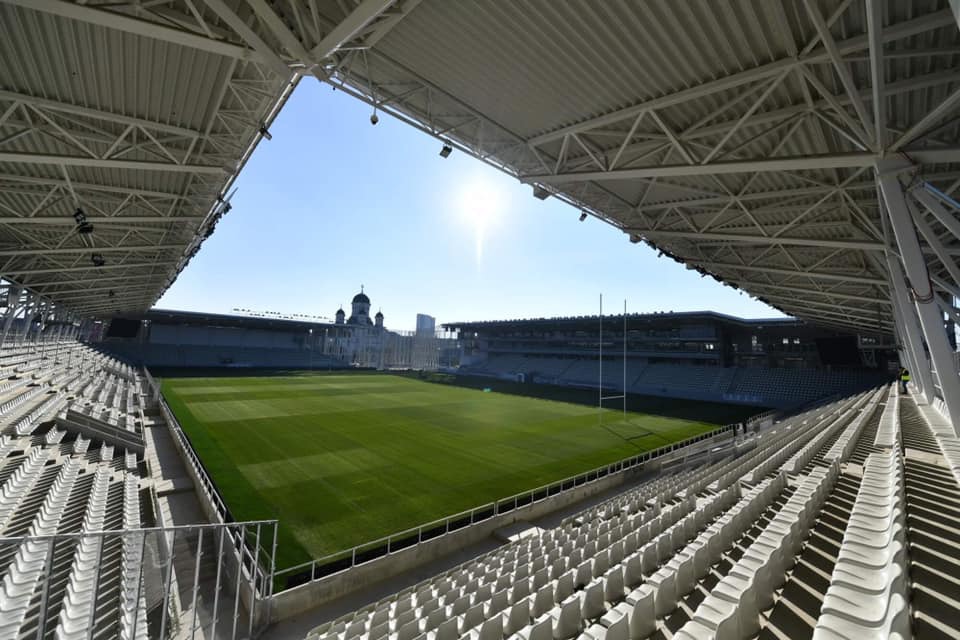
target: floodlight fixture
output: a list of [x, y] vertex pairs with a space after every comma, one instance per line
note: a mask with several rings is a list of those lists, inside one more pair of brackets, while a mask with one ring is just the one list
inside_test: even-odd
[[545, 188], [539, 185], [533, 185], [533, 193], [534, 197], [540, 200], [544, 200], [551, 195], [549, 191]]
[[443, 158], [449, 157], [453, 150], [452, 146], [445, 143], [442, 147], [439, 155]]
[[583, 222], [587, 219], [588, 215], [587, 211], [582, 211], [579, 217], [579, 222]]
[[259, 132], [261, 136], [269, 141], [272, 140], [272, 135], [269, 131], [265, 125], [260, 125]]
[[80, 234], [90, 234], [94, 232], [94, 227], [91, 223], [87, 222], [82, 222], [77, 227], [77, 232]]
[[92, 264], [96, 267], [100, 267], [105, 265], [106, 261], [102, 253], [94, 253], [90, 255]]

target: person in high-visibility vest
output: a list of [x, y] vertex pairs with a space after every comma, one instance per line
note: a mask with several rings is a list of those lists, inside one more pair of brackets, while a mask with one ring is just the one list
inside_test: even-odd
[[902, 368], [900, 374], [900, 380], [903, 394], [907, 394], [907, 386], [910, 380], [910, 373], [906, 368]]

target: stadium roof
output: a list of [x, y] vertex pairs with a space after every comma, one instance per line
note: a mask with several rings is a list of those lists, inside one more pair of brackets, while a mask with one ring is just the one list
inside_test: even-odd
[[[155, 2], [0, 0], [0, 255], [0, 274], [85, 314], [147, 308], [169, 285], [222, 213], [228, 187], [300, 76], [312, 75], [532, 185], [538, 197], [556, 196], [657, 247], [798, 317], [840, 327], [892, 331], [893, 324], [885, 252], [892, 244], [877, 193], [876, 175], [895, 175], [908, 184], [933, 284], [955, 293], [958, 224], [949, 195], [960, 183], [960, 30], [947, 0], [785, 0], [781, 2], [572, 1], [454, 2], [442, 0], [172, 0]], [[79, 206], [95, 230], [79, 235], [72, 214]], [[103, 266], [93, 267], [93, 253], [102, 254]]]

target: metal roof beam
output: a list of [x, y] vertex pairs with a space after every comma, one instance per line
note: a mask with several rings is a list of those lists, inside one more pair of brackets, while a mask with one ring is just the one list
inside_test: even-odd
[[[914, 189], [910, 192], [944, 227], [948, 229], [955, 239], [960, 239], [960, 222], [951, 211], [950, 212], [939, 198], [941, 196], [951, 201], [952, 199], [927, 183], [923, 183]], [[938, 194], [935, 198], [933, 194]]]
[[42, 295], [55, 302], [60, 301], [60, 302], [93, 298], [103, 298], [105, 293], [114, 292], [114, 296], [108, 296], [111, 300], [119, 302], [122, 299], [145, 299], [153, 294], [145, 293], [142, 289], [122, 288], [113, 288], [107, 287], [94, 289], [54, 293], [43, 292]]
[[843, 293], [834, 291], [825, 291], [788, 285], [761, 283], [752, 281], [748, 283], [751, 289], [765, 289], [783, 291], [843, 300], [851, 300], [888, 306], [893, 305], [889, 298], [872, 297], [856, 294]]
[[175, 172], [180, 173], [226, 174], [228, 170], [224, 167], [204, 165], [164, 163], [159, 162], [103, 159], [94, 157], [74, 156], [66, 156], [30, 153], [0, 152], [0, 162], [48, 165], [72, 166], [113, 169], [120, 169]]
[[[808, 296], [819, 292], [798, 287], [791, 287], [757, 284], [757, 289], [765, 289], [783, 291], [783, 294], [763, 293], [764, 297], [772, 297], [771, 302], [776, 301], [779, 305], [795, 309], [802, 308], [806, 305], [819, 308], [811, 313], [834, 313], [859, 318], [873, 322], [877, 321], [876, 310], [862, 308], [864, 303], [888, 306], [894, 304], [888, 299], [871, 298], [866, 296], [851, 296], [840, 294], [821, 294], [821, 297], [830, 298], [829, 300], [809, 300]], [[804, 299], [798, 299], [797, 293], [803, 294]], [[820, 312], [819, 307], [827, 310]]]
[[669, 231], [640, 228], [627, 228], [623, 230], [632, 234], [655, 238], [668, 238], [701, 241], [725, 241], [744, 244], [765, 245], [810, 246], [814, 247], [850, 249], [868, 251], [882, 251], [886, 248], [883, 243], [854, 240], [843, 240], [785, 237], [770, 237], [757, 235], [716, 233], [708, 232], [704, 233], [681, 231]]
[[265, 0], [246, 0], [259, 19], [276, 37], [287, 50], [290, 55], [303, 61], [306, 65], [309, 61], [309, 53], [297, 37], [277, 14], [268, 4]]
[[882, 34], [883, 26], [884, 2], [880, 0], [867, 0], [866, 5], [868, 38], [869, 42], [869, 56], [871, 75], [873, 111], [875, 129], [874, 134], [877, 148], [884, 149], [886, 145], [886, 126], [887, 119], [885, 93], [885, 70]]
[[798, 317], [823, 316], [845, 320], [852, 318], [856, 318], [866, 322], [883, 325], [892, 326], [892, 322], [886, 319], [861, 315], [844, 308], [843, 311], [834, 311], [823, 309], [818, 309], [806, 314], [807, 310], [802, 307], [798, 307], [795, 303], [789, 302], [779, 303], [783, 308], [791, 313], [797, 314]]
[[373, 47], [395, 27], [403, 18], [407, 16], [420, 4], [422, 0], [406, 0], [398, 9], [385, 17], [379, 22], [370, 34], [363, 41], [367, 47]]
[[332, 55], [369, 25], [394, 4], [395, 0], [363, 0], [353, 11], [330, 31], [310, 52], [313, 60], [320, 61]]
[[[841, 53], [826, 22], [821, 14], [817, 5], [813, 0], [804, 0], [808, 15], [812, 21], [829, 58], [863, 126], [864, 132], [871, 137], [873, 126], [850, 70]], [[868, 34], [867, 42], [868, 47], [874, 40], [882, 44], [882, 34], [871, 39]]]
[[[870, 310], [849, 306], [809, 301], [805, 301], [801, 304], [813, 307], [808, 313], [825, 315], [858, 320], [870, 323], [893, 324], [886, 316], [886, 312], [881, 312], [878, 318], [878, 313], [871, 313]], [[781, 306], [788, 309], [792, 308], [796, 309], [795, 298], [789, 296]]]
[[[129, 187], [70, 181], [49, 178], [4, 174], [0, 174], [0, 193], [4, 190], [3, 181], [18, 183], [33, 184], [49, 186], [62, 186], [70, 188], [76, 191], [99, 191], [109, 193], [114, 193], [175, 200], [188, 199], [193, 196], [185, 196], [179, 193]], [[207, 198], [212, 196], [202, 196]]]
[[655, 178], [685, 176], [699, 176], [738, 173], [773, 172], [804, 170], [820, 170], [832, 168], [857, 168], [871, 166], [875, 160], [875, 155], [871, 153], [845, 153], [833, 154], [801, 156], [718, 162], [705, 165], [665, 165], [609, 171], [597, 171], [524, 176], [522, 180], [528, 183], [559, 184]]
[[[774, 172], [871, 167], [881, 157], [869, 152], [846, 153], [766, 158], [719, 162], [702, 165], [685, 164], [652, 166], [640, 168], [554, 174], [529, 175], [521, 177], [524, 183], [558, 184], [644, 179], [666, 177], [716, 175], [725, 174]], [[920, 164], [960, 162], [960, 147], [913, 150], [908, 152], [912, 160]]]
[[[830, 52], [824, 50], [805, 56], [801, 59], [785, 58], [665, 96], [660, 97], [601, 116], [592, 118], [530, 138], [527, 142], [536, 146], [552, 141], [561, 139], [566, 135], [583, 132], [595, 128], [615, 124], [628, 118], [636, 117], [640, 112], [669, 106], [714, 93], [730, 89], [775, 75], [786, 69], [793, 68], [803, 64], [826, 62], [830, 60]], [[948, 9], [932, 13], [885, 28], [880, 39], [885, 43], [955, 23], [955, 18]], [[862, 35], [835, 44], [836, 51], [841, 55], [868, 49], [870, 45], [868, 36]]]
[[955, 109], [960, 102], [960, 87], [945, 98], [933, 109], [929, 112], [919, 121], [915, 123], [894, 142], [890, 147], [890, 151], [895, 151], [912, 142], [915, 138], [920, 137], [932, 130], [936, 124]]
[[260, 59], [275, 73], [282, 78], [288, 78], [294, 73], [274, 50], [261, 38], [259, 34], [242, 19], [222, 0], [202, 0], [206, 5], [215, 13], [236, 33], [259, 54]]
[[90, 265], [71, 267], [43, 268], [36, 269], [31, 267], [14, 267], [5, 271], [4, 277], [10, 276], [16, 279], [20, 276], [35, 274], [64, 273], [75, 272], [96, 272], [108, 270], [127, 269], [140, 269], [144, 268], [163, 269], [165, 265], [154, 262], [148, 263], [118, 264], [114, 265], [108, 264], [98, 267]]
[[0, 256], [16, 256], [65, 255], [89, 253], [136, 253], [171, 250], [182, 250], [184, 245], [165, 244], [163, 245], [142, 245], [95, 247], [81, 247], [59, 248], [54, 249], [35, 247], [11, 250], [0, 250]]
[[[938, 86], [955, 84], [960, 78], [960, 72], [954, 69], [923, 74], [914, 74], [896, 82], [885, 83], [883, 95], [887, 97]], [[753, 126], [784, 121], [800, 114], [809, 113], [811, 108], [820, 111], [832, 106], [831, 102], [842, 108], [850, 105], [850, 99], [845, 95], [834, 95], [832, 99], [822, 98], [810, 105], [799, 104], [755, 114], [749, 122]], [[700, 127], [681, 135], [681, 139], [687, 140], [721, 135], [733, 126], [737, 120], [731, 120]], [[872, 99], [872, 90], [861, 91], [861, 97]], [[894, 125], [888, 121], [886, 127], [888, 131], [896, 132]]]
[[122, 304], [111, 299], [103, 303], [95, 304], [70, 304], [64, 305], [72, 310], [87, 315], [95, 315], [104, 316], [122, 312], [146, 310], [154, 301], [146, 297], [141, 300], [133, 300], [123, 301]]
[[42, 289], [47, 292], [51, 288], [78, 288], [78, 285], [100, 284], [100, 283], [116, 281], [126, 282], [144, 280], [158, 279], [166, 275], [158, 273], [157, 274], [129, 275], [106, 277], [99, 277], [94, 280], [90, 279], [70, 280], [59, 279], [51, 281], [33, 282], [29, 282], [23, 285], [32, 289]]
[[145, 119], [81, 106], [63, 102], [0, 89], [0, 100], [5, 100], [33, 105], [45, 109], [78, 115], [95, 119], [106, 120], [117, 123], [148, 128], [170, 134], [192, 138], [200, 137], [201, 133], [191, 129], [157, 122]]
[[879, 329], [870, 327], [857, 323], [811, 317], [810, 321], [825, 326], [850, 332], [852, 331], [859, 334], [864, 333], [874, 335], [890, 336], [892, 332], [892, 325], [888, 328]]
[[886, 287], [888, 282], [884, 279], [848, 274], [817, 271], [802, 271], [762, 266], [745, 265], [708, 261], [690, 260], [691, 263], [732, 270], [780, 275], [791, 277], [796, 276], [809, 277], [814, 279], [871, 285]]
[[726, 205], [735, 200], [746, 202], [757, 200], [779, 200], [822, 195], [836, 191], [863, 190], [868, 190], [872, 193], [875, 192], [875, 184], [871, 181], [860, 183], [850, 184], [840, 188], [832, 186], [824, 186], [793, 188], [774, 191], [766, 191], [738, 194], [735, 198], [727, 195], [721, 196], [683, 200], [676, 200], [667, 202], [646, 204], [636, 209], [640, 212], [676, 208], [691, 208], [715, 205]]
[[0, 2], [55, 15], [69, 19], [96, 25], [203, 51], [237, 59], [261, 62], [257, 53], [245, 47], [156, 23], [135, 18], [119, 13], [94, 8], [61, 0], [0, 0]]
[[[108, 226], [128, 226], [132, 224], [177, 224], [187, 222], [194, 222], [202, 220], [205, 216], [173, 216], [169, 217], [159, 216], [128, 216], [124, 217], [118, 216], [111, 217], [107, 216], [93, 216], [87, 215], [87, 222]], [[40, 217], [26, 217], [9, 216], [0, 218], [0, 225], [38, 225], [76, 227], [76, 221], [71, 217], [54, 217], [50, 216]]]

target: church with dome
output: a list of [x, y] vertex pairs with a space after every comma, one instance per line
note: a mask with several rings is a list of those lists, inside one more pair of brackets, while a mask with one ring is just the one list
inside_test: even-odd
[[335, 313], [335, 324], [340, 325], [363, 326], [370, 326], [382, 328], [384, 325], [384, 315], [379, 310], [371, 320], [370, 312], [371, 304], [370, 298], [363, 291], [364, 287], [361, 284], [361, 291], [353, 297], [352, 304], [352, 309], [351, 314], [348, 319], [342, 307]]

